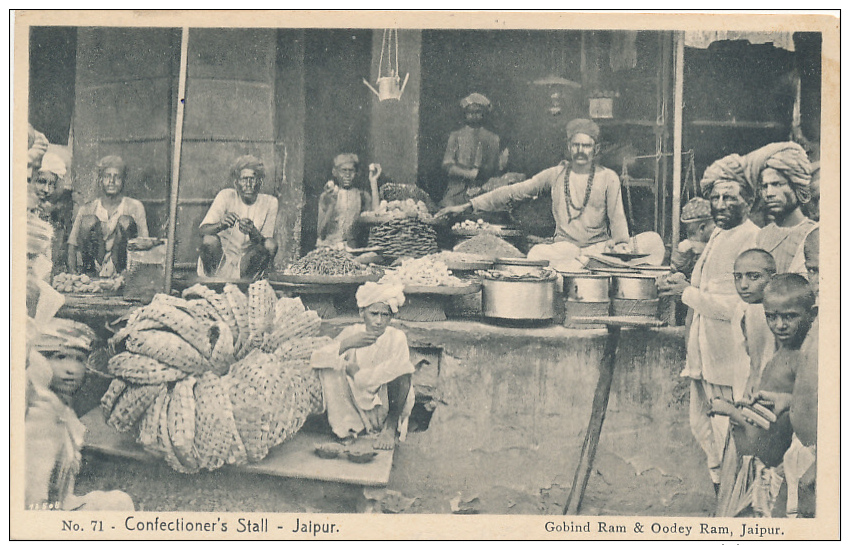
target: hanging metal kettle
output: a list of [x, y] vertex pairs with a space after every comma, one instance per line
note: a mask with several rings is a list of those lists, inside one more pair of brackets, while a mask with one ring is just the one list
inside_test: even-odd
[[[403, 83], [401, 82], [398, 65], [398, 29], [385, 29], [383, 34], [381, 54], [379, 59], [378, 76], [376, 81], [377, 89], [370, 84], [364, 77], [363, 83], [382, 101], [391, 99], [400, 100], [409, 77], [409, 73], [405, 75]], [[387, 65], [384, 69], [384, 52], [387, 51]], [[394, 53], [395, 59], [394, 70], [392, 66], [392, 59]]]

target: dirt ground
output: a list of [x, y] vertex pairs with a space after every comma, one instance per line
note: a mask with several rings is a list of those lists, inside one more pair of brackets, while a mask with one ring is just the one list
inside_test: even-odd
[[[362, 488], [355, 486], [249, 474], [227, 468], [213, 472], [185, 475], [175, 472], [164, 463], [149, 464], [103, 456], [86, 455], [77, 484], [77, 494], [96, 490], [122, 489], [132, 497], [138, 510], [147, 511], [349, 513], [362, 511], [365, 505]], [[476, 489], [475, 484], [459, 480], [453, 489], [439, 479], [429, 479], [428, 464], [421, 463], [420, 448], [428, 440], [425, 432], [410, 434], [408, 441], [397, 449], [388, 489], [401, 494], [379, 500], [384, 512], [448, 514], [459, 506], [473, 512], [496, 514], [562, 514], [573, 475], [555, 475], [550, 481], [519, 490], [504, 486]], [[705, 492], [694, 493], [676, 475], [666, 475], [656, 468], [638, 469], [618, 455], [599, 449], [585, 495], [581, 515], [598, 515], [710, 516], [713, 508], [713, 494], [706, 474]], [[473, 474], [483, 468], [455, 466], [457, 475]], [[496, 472], [500, 469], [494, 465], [483, 469]]]

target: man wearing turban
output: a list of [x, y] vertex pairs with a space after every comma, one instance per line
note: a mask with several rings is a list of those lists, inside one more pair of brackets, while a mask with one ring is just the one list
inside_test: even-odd
[[64, 161], [58, 154], [47, 152], [42, 156], [40, 164], [31, 183], [31, 188], [36, 198], [34, 212], [41, 219], [49, 223], [53, 229], [53, 243], [51, 252], [53, 263], [53, 274], [61, 271], [67, 263], [66, 246], [68, 234], [71, 229], [73, 221], [73, 201], [71, 189], [63, 188], [62, 184], [66, 174], [66, 166]]
[[795, 142], [780, 142], [770, 144], [752, 152], [745, 157], [748, 179], [759, 188], [769, 221], [761, 231], [756, 242], [757, 246], [771, 253], [775, 259], [778, 273], [792, 272], [805, 275], [803, 248], [806, 237], [816, 226], [816, 222], [806, 217], [801, 207], [809, 203], [811, 199], [810, 187], [812, 168], [805, 151]]
[[499, 160], [500, 144], [499, 136], [483, 127], [485, 118], [492, 108], [491, 102], [483, 95], [474, 92], [460, 101], [465, 117], [465, 124], [461, 129], [451, 132], [442, 164], [444, 170], [448, 176], [448, 185], [440, 205], [445, 207], [467, 203], [470, 197], [480, 193], [482, 185], [492, 177], [498, 175], [500, 168]]
[[311, 358], [311, 366], [319, 371], [323, 387], [323, 396], [329, 422], [334, 433], [340, 439], [351, 440], [361, 433], [376, 434], [374, 448], [388, 450], [395, 446], [396, 434], [402, 442], [406, 436], [408, 419], [416, 399], [410, 381], [415, 369], [410, 359], [406, 335], [401, 331], [389, 325], [392, 318], [404, 301], [403, 285], [370, 283], [360, 287], [355, 295], [363, 323], [346, 327], [331, 344], [314, 352]]
[[124, 271], [127, 263], [127, 241], [133, 237], [148, 237], [148, 229], [144, 205], [138, 200], [124, 196], [125, 183], [127, 168], [122, 158], [117, 156], [107, 156], [100, 159], [97, 164], [97, 180], [100, 197], [82, 206], [77, 213], [68, 241], [68, 267], [70, 273], [84, 273], [94, 276], [109, 277]]
[[616, 173], [594, 162], [599, 146], [599, 126], [589, 119], [574, 119], [567, 124], [568, 153], [570, 160], [543, 171], [526, 181], [500, 188], [473, 198], [469, 203], [443, 208], [437, 216], [459, 214], [470, 209], [477, 211], [498, 211], [513, 202], [537, 197], [545, 193], [551, 194], [553, 215], [556, 223], [554, 244], [542, 244], [532, 247], [527, 256], [532, 259], [544, 259], [564, 270], [571, 270], [582, 266], [575, 260], [581, 255], [615, 250], [621, 253], [636, 252], [650, 254], [641, 261], [632, 261], [631, 264], [642, 263], [661, 265], [666, 249], [658, 233], [646, 232], [630, 238], [623, 206], [620, 181]]
[[704, 198], [708, 199], [712, 218], [716, 226], [694, 267], [690, 283], [672, 276], [659, 285], [659, 296], [679, 296], [689, 308], [692, 319], [687, 335], [686, 364], [681, 376], [690, 378], [690, 422], [693, 434], [706, 453], [710, 476], [716, 492], [719, 488], [721, 469], [729, 422], [728, 417], [718, 415], [708, 416], [712, 399], [721, 398], [732, 401], [732, 387], [735, 377], [733, 346], [729, 341], [733, 314], [740, 300], [736, 290], [733, 275], [734, 262], [739, 253], [754, 246], [759, 229], [747, 216], [754, 197], [754, 191], [745, 174], [743, 159], [739, 155], [733, 154], [720, 159], [707, 168], [700, 183], [700, 188]]
[[202, 239], [197, 270], [198, 276], [231, 279], [241, 278], [256, 279], [266, 272], [278, 250], [278, 245], [274, 238], [278, 207], [278, 199], [272, 195], [260, 193], [264, 179], [265, 171], [263, 163], [259, 158], [249, 155], [237, 157], [231, 168], [231, 178], [235, 187], [222, 189], [215, 198], [199, 228]]

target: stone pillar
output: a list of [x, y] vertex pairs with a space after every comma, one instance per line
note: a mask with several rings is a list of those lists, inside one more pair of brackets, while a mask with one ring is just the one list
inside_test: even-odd
[[[421, 79], [420, 61], [421, 45], [421, 30], [398, 30], [399, 72], [403, 83], [405, 75], [409, 73], [409, 79], [400, 100], [391, 100], [380, 101], [373, 93], [369, 140], [370, 157], [381, 164], [385, 174], [396, 182], [416, 184], [418, 170], [418, 146]], [[383, 30], [377, 28], [373, 33], [370, 83], [374, 86], [377, 79], [381, 54]], [[385, 52], [384, 57], [384, 68], [388, 64]]]
[[298, 258], [301, 244], [301, 228], [305, 199], [304, 177], [305, 167], [305, 127], [306, 113], [304, 57], [305, 53], [305, 33], [303, 29], [279, 29], [278, 35], [275, 95], [275, 161], [281, 166], [275, 179], [275, 193], [279, 200], [279, 207], [277, 224], [279, 248], [275, 263], [280, 268]]

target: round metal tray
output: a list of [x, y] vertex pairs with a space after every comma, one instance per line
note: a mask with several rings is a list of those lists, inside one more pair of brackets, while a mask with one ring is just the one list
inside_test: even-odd
[[379, 274], [367, 275], [306, 275], [277, 273], [270, 275], [269, 280], [273, 285], [275, 282], [298, 284], [362, 284], [370, 281], [376, 282], [383, 276]]
[[512, 238], [523, 236], [523, 232], [519, 230], [510, 228], [488, 229], [476, 229], [456, 228], [452, 228], [452, 233], [459, 236], [470, 237], [476, 236], [480, 234], [491, 234], [498, 237]]
[[462, 286], [419, 286], [409, 285], [405, 286], [404, 291], [405, 294], [422, 294], [445, 295], [460, 295], [476, 293], [481, 290], [481, 285], [477, 283], [470, 283]]

